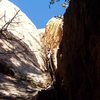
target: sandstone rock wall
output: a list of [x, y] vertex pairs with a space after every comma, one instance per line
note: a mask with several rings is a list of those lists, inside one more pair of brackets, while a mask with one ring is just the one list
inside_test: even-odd
[[48, 55], [48, 51], [51, 53], [53, 60], [55, 68], [54, 67], [55, 71], [57, 68], [57, 52], [59, 48], [60, 43], [62, 39], [63, 33], [63, 18], [55, 17], [54, 17], [50, 19], [47, 23], [45, 27], [45, 31], [42, 37], [42, 40], [41, 40], [43, 44], [44, 48], [44, 49]]

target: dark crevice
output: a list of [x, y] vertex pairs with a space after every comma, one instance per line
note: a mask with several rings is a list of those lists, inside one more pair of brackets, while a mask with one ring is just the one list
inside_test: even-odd
[[99, 0], [80, 0], [82, 1], [75, 0], [71, 0], [69, 7], [66, 12], [64, 16], [64, 28], [63, 26], [64, 31], [63, 38], [61, 43], [60, 48], [58, 51], [58, 68], [55, 75], [56, 75], [56, 81], [53, 86], [53, 89], [44, 91], [43, 92], [41, 91], [38, 96], [39, 96], [38, 100], [100, 100], [100, 33], [100, 17], [99, 4]]

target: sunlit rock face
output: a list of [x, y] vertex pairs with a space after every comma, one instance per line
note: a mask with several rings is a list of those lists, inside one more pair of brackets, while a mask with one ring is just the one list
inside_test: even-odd
[[62, 39], [63, 33], [63, 27], [62, 29], [63, 25], [63, 18], [55, 17], [54, 17], [50, 19], [46, 25], [45, 30], [45, 31], [42, 37], [42, 41], [44, 46], [45, 51], [48, 52], [49, 49], [51, 54], [52, 54], [53, 58], [54, 66], [55, 64], [55, 69], [57, 69], [57, 52], [59, 48], [59, 45]]
[[[46, 66], [45, 61], [46, 57], [41, 41], [40, 37], [41, 38], [40, 34], [35, 26], [20, 9], [14, 5], [14, 4], [7, 0], [1, 0], [0, 3], [0, 74], [0, 82], [3, 82], [1, 83], [0, 84], [0, 94], [2, 94], [6, 96], [12, 96], [16, 97], [18, 96], [20, 97], [26, 91], [27, 91], [24, 95], [24, 96], [28, 96], [30, 90], [34, 95], [34, 91], [40, 91], [40, 90], [48, 88], [52, 83], [50, 75], [48, 72], [45, 72], [46, 68]], [[14, 84], [12, 86], [13, 90], [16, 90], [16, 88], [18, 92], [16, 92], [10, 91], [10, 84]], [[8, 77], [8, 76], [10, 76], [9, 80]], [[17, 88], [17, 86], [19, 87], [21, 88]], [[29, 90], [28, 92], [27, 90], [28, 88]], [[7, 82], [6, 84], [4, 83]], [[14, 82], [16, 83], [11, 83]], [[7, 90], [6, 88], [7, 86]]]

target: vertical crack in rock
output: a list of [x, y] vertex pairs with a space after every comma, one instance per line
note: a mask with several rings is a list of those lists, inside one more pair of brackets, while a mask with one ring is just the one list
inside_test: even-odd
[[38, 95], [38, 100], [100, 100], [100, 13], [99, 9], [100, 5], [99, 4], [99, 0], [70, 0], [70, 4], [69, 7], [64, 15], [64, 19], [63, 34], [62, 40], [60, 46], [60, 50], [59, 48], [57, 56], [58, 58], [58, 67], [56, 71], [56, 81], [55, 89], [46, 91], [44, 91]]

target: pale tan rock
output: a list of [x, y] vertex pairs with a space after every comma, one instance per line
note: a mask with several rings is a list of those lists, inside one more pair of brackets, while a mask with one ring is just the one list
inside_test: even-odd
[[54, 17], [50, 19], [47, 24], [45, 29], [45, 33], [43, 35], [42, 40], [44, 47], [47, 53], [48, 49], [50, 49], [51, 53], [53, 56], [53, 61], [55, 65], [56, 70], [57, 68], [57, 52], [59, 48], [59, 45], [62, 39], [63, 33], [63, 18], [58, 18]]
[[[46, 57], [43, 46], [42, 46], [41, 42], [41, 38], [40, 34], [35, 26], [20, 9], [14, 5], [14, 4], [7, 0], [2, 0], [0, 3], [0, 73], [2, 73], [2, 77], [4, 78], [4, 83], [6, 80], [8, 84], [5, 84], [3, 88], [0, 85], [0, 92], [1, 94], [3, 90], [4, 95], [8, 95], [10, 96], [14, 94], [14, 92], [10, 90], [9, 84], [14, 84], [12, 87], [14, 91], [19, 91], [15, 93], [16, 95], [14, 96], [23, 96], [20, 94], [23, 94], [23, 91], [16, 87], [17, 84], [19, 79], [21, 84], [26, 84], [24, 89], [30, 87], [30, 89], [37, 91], [40, 91], [49, 87], [52, 83], [51, 77], [49, 73], [50, 72], [45, 72], [46, 68], [46, 62], [45, 64]], [[15, 78], [16, 82], [16, 84], [12, 83], [14, 82], [13, 79], [11, 83], [10, 79], [8, 82], [7, 79], [3, 76], [8, 76], [8, 75], [12, 78]], [[7, 87], [8, 90], [6, 91], [5, 87]], [[0, 82], [2, 82], [2, 80], [0, 77]], [[28, 95], [28, 93], [25, 94]], [[9, 91], [11, 92], [8, 92]]]
[[[14, 5], [14, 4], [7, 0], [3, 0], [1, 1], [0, 2], [0, 83], [0, 94], [4, 96], [13, 97], [11, 98], [22, 97], [23, 99], [23, 96], [28, 98], [28, 97], [33, 95], [34, 96], [40, 91], [46, 89], [48, 89], [53, 83], [53, 81], [50, 72], [46, 71], [48, 66], [47, 67], [48, 51], [47, 51], [49, 48], [53, 56], [53, 61], [55, 65], [56, 70], [57, 68], [57, 50], [59, 49], [59, 45], [61, 41], [63, 33], [62, 30], [63, 20], [59, 18], [52, 18], [47, 24], [45, 29], [37, 29], [35, 26], [19, 8]], [[6, 85], [5, 83], [6, 81]], [[31, 95], [30, 93], [31, 91]]]

